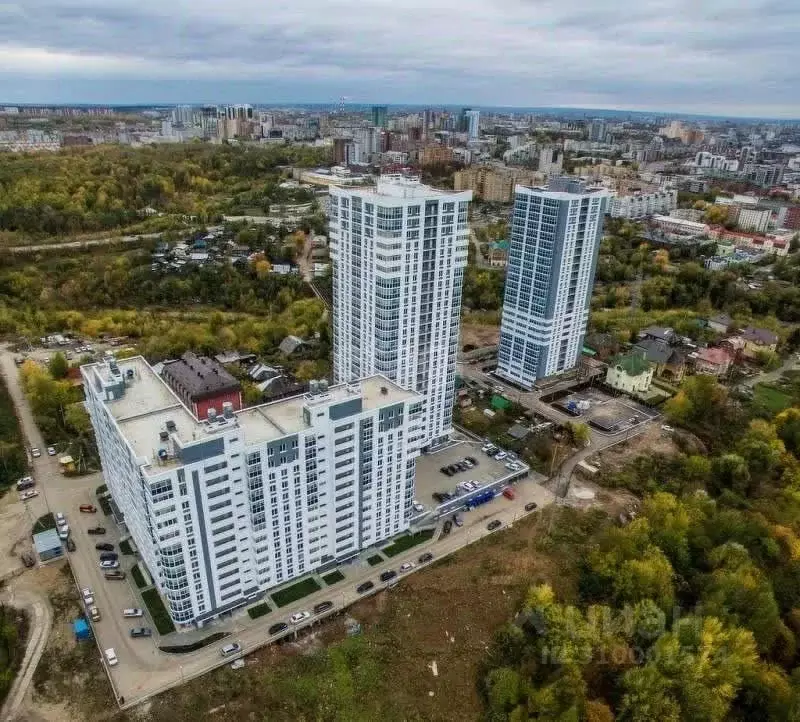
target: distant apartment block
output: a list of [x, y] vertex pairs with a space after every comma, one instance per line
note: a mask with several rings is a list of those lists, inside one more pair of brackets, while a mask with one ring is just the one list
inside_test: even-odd
[[181, 359], [166, 363], [161, 376], [174, 392], [196, 417], [202, 420], [208, 418], [209, 413], [221, 412], [229, 405], [235, 411], [242, 409], [242, 398], [241, 385], [223, 366], [213, 359], [196, 355], [191, 352], [186, 352]]
[[362, 189], [331, 188], [330, 195], [330, 252], [333, 265], [333, 374], [338, 383], [377, 373], [387, 376], [404, 388], [414, 389], [425, 396], [424, 423], [420, 433], [423, 446], [439, 444], [451, 434], [464, 269], [466, 265], [469, 237], [467, 219], [471, 192], [438, 191], [415, 180], [399, 176], [382, 176], [375, 187]]
[[456, 172], [454, 176], [454, 188], [458, 191], [472, 190], [476, 197], [488, 202], [505, 203], [510, 203], [513, 198], [515, 184], [533, 184], [536, 180], [535, 173], [514, 169], [497, 169], [490, 166], [479, 166]]
[[214, 419], [198, 420], [141, 356], [130, 359], [89, 364], [82, 367], [87, 407], [96, 435], [104, 477], [145, 564], [177, 625], [201, 625], [221, 614], [250, 603], [272, 587], [341, 561], [408, 528], [413, 503], [417, 429], [422, 411], [422, 397], [379, 375], [329, 388], [324, 382], [313, 382], [307, 394], [236, 412], [229, 408]]
[[622, 218], [636, 220], [659, 214], [667, 214], [677, 207], [678, 194], [677, 190], [661, 190], [656, 192], [634, 193], [630, 195], [624, 195], [611, 198], [609, 209], [609, 216], [616, 218]]
[[579, 180], [561, 178], [552, 180], [547, 187], [529, 188], [517, 185], [512, 217], [505, 291], [496, 374], [524, 388], [531, 388], [537, 379], [553, 375], [574, 367], [578, 361], [588, 320], [590, 299], [608, 199], [608, 193], [601, 189], [591, 189]]

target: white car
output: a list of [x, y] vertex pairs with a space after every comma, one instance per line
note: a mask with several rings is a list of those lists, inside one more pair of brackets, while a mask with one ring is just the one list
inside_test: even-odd
[[115, 652], [114, 648], [109, 648], [104, 651], [105, 658], [109, 666], [114, 666], [118, 664], [118, 659]]
[[33, 447], [31, 450], [31, 454], [33, 458], [38, 458], [41, 456], [41, 452], [39, 448]]
[[297, 624], [310, 617], [310, 612], [306, 611], [302, 611], [295, 614], [289, 619], [292, 624]]
[[33, 489], [27, 491], [21, 492], [19, 497], [21, 501], [25, 501], [35, 497], [39, 494], [38, 490]]
[[415, 567], [415, 564], [412, 562], [406, 562], [400, 566], [400, 571], [401, 573], [409, 571]]
[[412, 507], [415, 512], [420, 513], [424, 511], [425, 509], [424, 505], [421, 504], [417, 502], [418, 503], [414, 503]]
[[86, 605], [92, 605], [94, 601], [93, 594], [92, 590], [89, 587], [81, 589], [83, 600]]
[[55, 447], [51, 446], [47, 448], [47, 452], [49, 456], [54, 456], [56, 455], [56, 451]]
[[119, 560], [104, 560], [99, 563], [100, 569], [115, 569], [119, 568]]
[[61, 540], [65, 540], [68, 539], [70, 532], [69, 526], [66, 524], [58, 529], [58, 535]]
[[668, 425], [662, 425], [661, 428], [661, 430], [666, 432], [670, 432], [674, 431], [674, 428], [672, 426]]
[[507, 453], [502, 451], [498, 453], [493, 457], [497, 460], [501, 461], [507, 457]]
[[123, 617], [128, 618], [137, 618], [143, 616], [143, 610], [139, 608], [127, 608], [122, 610]]
[[58, 511], [55, 515], [56, 522], [59, 526], [66, 523], [66, 519], [64, 514]]

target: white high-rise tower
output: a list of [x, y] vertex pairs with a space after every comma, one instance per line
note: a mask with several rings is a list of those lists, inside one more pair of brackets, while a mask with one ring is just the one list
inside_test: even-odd
[[418, 439], [409, 440], [423, 447], [437, 445], [451, 435], [463, 276], [468, 254], [468, 207], [473, 193], [440, 191], [401, 176], [383, 176], [372, 188], [331, 188], [330, 247], [333, 264], [333, 376], [340, 383], [378, 372], [406, 388], [419, 392], [425, 396], [424, 423]]
[[589, 189], [578, 179], [556, 178], [545, 188], [516, 187], [512, 220], [498, 358], [497, 375], [525, 388], [531, 388], [537, 379], [556, 374], [574, 367], [579, 358], [589, 315], [589, 308], [608, 195], [603, 189]]

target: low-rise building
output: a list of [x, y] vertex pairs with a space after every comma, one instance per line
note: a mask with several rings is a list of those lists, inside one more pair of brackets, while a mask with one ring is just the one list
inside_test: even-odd
[[672, 216], [656, 215], [652, 219], [653, 224], [659, 229], [665, 233], [688, 238], [696, 238], [709, 235], [710, 227], [706, 224], [701, 222], [686, 220]]
[[733, 324], [733, 320], [728, 314], [719, 314], [712, 317], [707, 320], [707, 324], [708, 328], [717, 333], [726, 334]]
[[713, 375], [719, 377], [725, 376], [730, 368], [733, 360], [731, 354], [727, 349], [719, 347], [711, 347], [699, 350], [690, 355], [694, 363], [696, 373]]
[[236, 411], [242, 408], [242, 395], [240, 383], [218, 362], [208, 357], [198, 356], [191, 352], [186, 352], [181, 359], [165, 363], [161, 375], [164, 380], [181, 400], [197, 418], [202, 420], [208, 418], [210, 411], [221, 413], [226, 404], [230, 404], [232, 409]]
[[500, 240], [489, 243], [488, 258], [490, 266], [498, 268], [506, 267], [508, 254], [509, 244], [507, 240]]
[[748, 327], [742, 330], [740, 336], [744, 343], [743, 353], [746, 357], [751, 359], [757, 357], [759, 353], [764, 351], [775, 352], [780, 338], [773, 332], [766, 329], [754, 327]]
[[642, 353], [635, 350], [630, 353], [620, 355], [611, 360], [606, 375], [606, 383], [614, 389], [630, 394], [644, 394], [649, 391], [653, 376], [653, 368], [651, 364]]

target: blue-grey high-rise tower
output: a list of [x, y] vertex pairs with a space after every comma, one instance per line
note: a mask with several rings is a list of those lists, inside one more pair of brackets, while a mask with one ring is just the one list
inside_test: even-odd
[[603, 189], [588, 188], [579, 179], [555, 178], [545, 187], [516, 186], [512, 221], [498, 359], [497, 375], [524, 388], [531, 388], [537, 379], [560, 373], [575, 366], [579, 358], [588, 319], [591, 295], [598, 253], [609, 196]]

